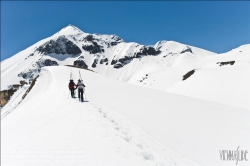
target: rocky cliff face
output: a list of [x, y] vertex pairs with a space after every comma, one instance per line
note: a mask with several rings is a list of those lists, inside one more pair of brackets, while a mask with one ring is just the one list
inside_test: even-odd
[[74, 56], [82, 53], [82, 52], [78, 46], [73, 43], [73, 42], [69, 40], [64, 36], [60, 36], [57, 40], [51, 40], [49, 41], [37, 48], [37, 51], [45, 55], [54, 54], [63, 54], [61, 55], [67, 54], [72, 55]]
[[8, 102], [10, 98], [14, 93], [14, 92], [18, 91], [14, 89], [12, 89], [8, 90], [0, 91], [0, 107], [2, 107]]
[[152, 47], [142, 46], [139, 50], [134, 52], [132, 56], [127, 56], [127, 55], [118, 59], [112, 60], [111, 65], [113, 65], [113, 67], [117, 69], [121, 68], [125, 65], [129, 63], [135, 58], [140, 58], [144, 56], [155, 56], [161, 53], [162, 52], [158, 50], [154, 50], [156, 49]]

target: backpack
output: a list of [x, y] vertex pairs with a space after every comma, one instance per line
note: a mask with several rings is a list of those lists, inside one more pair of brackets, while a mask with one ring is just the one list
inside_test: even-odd
[[78, 82], [77, 86], [78, 84], [78, 89], [84, 89], [84, 84], [82, 82]]

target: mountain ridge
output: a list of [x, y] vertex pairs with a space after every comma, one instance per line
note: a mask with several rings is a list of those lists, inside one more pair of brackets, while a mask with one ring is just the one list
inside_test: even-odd
[[[86, 33], [82, 31], [78, 28], [70, 24], [53, 35], [37, 42], [31, 46], [24, 50], [19, 52], [13, 56], [1, 62], [2, 66], [1, 70], [5, 70], [5, 63], [8, 61], [14, 61], [6, 66], [20, 64], [23, 59], [27, 59], [33, 56], [39, 56], [36, 61], [44, 56], [48, 56], [47, 58], [56, 62], [52, 64], [65, 65], [74, 65], [74, 63], [72, 60], [68, 59], [79, 54], [85, 54], [89, 58], [83, 60], [83, 56], [78, 56], [78, 59], [75, 58], [74, 61], [81, 61], [75, 64], [82, 65], [82, 67], [88, 66], [89, 68], [97, 66], [98, 62], [104, 63], [104, 61], [109, 64], [114, 66], [114, 68], [119, 68], [125, 65], [135, 58], [140, 58], [146, 55], [151, 54], [156, 54], [156, 51], [154, 47], [141, 45], [135, 42], [125, 43], [123, 39], [120, 38], [116, 35], [106, 35], [92, 34]], [[124, 43], [124, 47], [127, 47], [126, 53], [118, 55], [114, 52], [115, 50], [119, 51], [119, 49], [116, 49], [117, 45]], [[65, 60], [65, 58], [67, 62], [58, 62], [61, 60]], [[96, 54], [91, 57], [87, 54]], [[34, 63], [29, 65], [40, 66]], [[65, 46], [71, 49], [65, 50]], [[176, 45], [183, 44], [175, 42]], [[130, 48], [134, 49], [134, 51], [129, 50]], [[141, 49], [132, 48], [133, 47], [137, 47]], [[99, 58], [102, 56], [104, 58]]]

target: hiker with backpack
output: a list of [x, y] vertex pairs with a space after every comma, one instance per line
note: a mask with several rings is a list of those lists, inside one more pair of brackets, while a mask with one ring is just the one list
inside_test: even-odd
[[82, 101], [83, 103], [84, 99], [83, 97], [84, 89], [85, 85], [81, 82], [83, 81], [79, 79], [75, 89], [79, 88], [78, 89], [78, 95], [79, 101]]
[[71, 93], [71, 97], [73, 98], [75, 93], [74, 94], [75, 86], [77, 86], [71, 78], [69, 85], [68, 86]]

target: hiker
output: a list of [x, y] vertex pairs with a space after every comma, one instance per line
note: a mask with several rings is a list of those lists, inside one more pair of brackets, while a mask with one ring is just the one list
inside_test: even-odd
[[68, 84], [69, 89], [71, 92], [71, 97], [73, 98], [75, 93], [74, 92], [75, 88], [74, 88], [76, 85], [72, 79], [71, 78], [69, 85]]
[[80, 101], [81, 99], [82, 103], [84, 101], [83, 96], [84, 88], [85, 86], [79, 78], [76, 88], [77, 89], [78, 87], [78, 97]]

